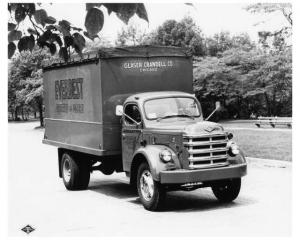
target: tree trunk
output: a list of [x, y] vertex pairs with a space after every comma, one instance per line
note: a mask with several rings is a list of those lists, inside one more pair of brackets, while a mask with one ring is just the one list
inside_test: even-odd
[[15, 111], [14, 109], [15, 113], [14, 116], [14, 120], [17, 121], [18, 119], [18, 107], [15, 107]]
[[271, 115], [270, 103], [269, 98], [266, 92], [264, 93], [266, 104], [268, 116], [272, 116]]
[[37, 101], [38, 105], [37, 103], [38, 107], [39, 115], [40, 124], [40, 127], [44, 127], [44, 123], [43, 110], [43, 103], [42, 99], [41, 99]]
[[22, 106], [21, 112], [22, 120], [25, 121], [24, 112], [24, 108]]

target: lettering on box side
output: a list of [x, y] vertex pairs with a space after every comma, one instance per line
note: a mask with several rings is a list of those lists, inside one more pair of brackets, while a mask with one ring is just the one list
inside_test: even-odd
[[83, 78], [77, 78], [73, 79], [55, 80], [55, 98], [56, 100], [71, 99], [83, 99], [83, 88], [82, 90], [83, 82]]
[[[72, 79], [55, 80], [54, 86], [55, 94], [55, 100], [72, 100], [70, 99], [78, 100], [82, 100], [83, 98], [83, 78], [75, 78], [73, 79]], [[84, 113], [84, 104], [80, 103], [57, 103], [55, 109], [57, 113]]]
[[171, 68], [174, 67], [174, 63], [173, 60], [163, 60], [149, 61], [145, 61], [139, 60], [141, 61], [127, 61], [122, 63], [122, 68], [125, 70], [130, 71], [149, 72], [156, 72], [160, 70], [161, 69]]

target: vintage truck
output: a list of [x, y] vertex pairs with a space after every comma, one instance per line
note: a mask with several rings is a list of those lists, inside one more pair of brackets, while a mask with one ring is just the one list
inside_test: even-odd
[[166, 192], [176, 190], [192, 190], [203, 187], [211, 187], [216, 198], [223, 202], [233, 201], [239, 195], [241, 184], [241, 177], [247, 174], [247, 165], [244, 155], [232, 138], [232, 134], [224, 131], [223, 127], [219, 124], [204, 120], [200, 104], [193, 93], [193, 76], [191, 52], [187, 49], [171, 47], [149, 46], [139, 46], [141, 47], [107, 48], [72, 58], [69, 62], [55, 62], [44, 66], [45, 128], [43, 143], [58, 146], [58, 158], [59, 174], [68, 190], [87, 189], [91, 171], [98, 170], [107, 175], [117, 172], [124, 172], [138, 192], [139, 198], [146, 210], [159, 210], [163, 205]]

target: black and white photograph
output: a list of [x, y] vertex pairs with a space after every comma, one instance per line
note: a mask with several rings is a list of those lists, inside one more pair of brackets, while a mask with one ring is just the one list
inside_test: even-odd
[[33, 1], [6, 1], [1, 5], [4, 25], [8, 24], [8, 40], [5, 35], [1, 44], [4, 52], [1, 92], [4, 107], [1, 116], [7, 136], [7, 156], [1, 160], [7, 163], [1, 167], [1, 180], [7, 204], [1, 204], [7, 213], [1, 225], [6, 238], [17, 237], [63, 237], [174, 238], [241, 237], [296, 238], [296, 190], [298, 184], [294, 177], [298, 172], [294, 164], [297, 160], [295, 139], [297, 126], [295, 114], [295, 88], [297, 65], [295, 58], [294, 20], [297, 14], [295, 1], [128, 1]]

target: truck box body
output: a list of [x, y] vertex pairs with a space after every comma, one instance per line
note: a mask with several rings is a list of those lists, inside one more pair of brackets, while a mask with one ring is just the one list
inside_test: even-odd
[[97, 155], [112, 155], [121, 154], [121, 126], [120, 117], [115, 116], [115, 105], [122, 105], [126, 98], [134, 93], [158, 91], [181, 91], [189, 93], [193, 93], [192, 84], [193, 80], [192, 71], [192, 61], [190, 53], [181, 48], [145, 46], [143, 47], [132, 47], [113, 49], [102, 49], [95, 53], [87, 54], [81, 59], [74, 59], [67, 63], [57, 63], [44, 67], [45, 111], [45, 137], [44, 142], [56, 146]]

